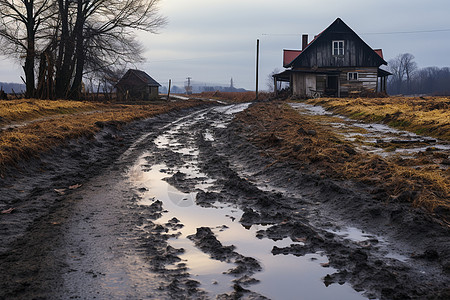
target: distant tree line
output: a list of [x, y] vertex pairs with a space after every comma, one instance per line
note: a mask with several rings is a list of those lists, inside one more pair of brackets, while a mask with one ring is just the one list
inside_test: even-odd
[[6, 93], [24, 93], [25, 89], [25, 85], [23, 84], [16, 83], [12, 83], [0, 82], [0, 90], [4, 91]]
[[[192, 92], [194, 93], [209, 92], [215, 91], [226, 92], [245, 92], [248, 91], [242, 88], [229, 87], [219, 86], [209, 86], [197, 85], [193, 85], [192, 88]], [[174, 86], [171, 87], [171, 93], [180, 94], [182, 94], [186, 92], [185, 88], [174, 85]], [[167, 86], [163, 86], [158, 90], [162, 93], [166, 93], [168, 92], [168, 88]]]
[[153, 33], [166, 23], [166, 19], [159, 14], [157, 6], [160, 0], [129, 0], [125, 1], [103, 0], [0, 0], [0, 41], [2, 45], [0, 53], [23, 62], [24, 78], [22, 78], [26, 86], [25, 97], [56, 98], [65, 98], [76, 99], [80, 97], [83, 87], [83, 78], [87, 77], [94, 78], [101, 82], [116, 78], [118, 73], [129, 63], [142, 60], [142, 48], [136, 39], [136, 29]]
[[403, 94], [404, 95], [422, 94], [431, 95], [450, 95], [450, 67], [445, 67], [441, 68], [435, 67], [418, 68], [413, 55], [409, 53], [404, 53], [388, 61], [389, 71], [393, 74], [389, 78], [387, 89], [388, 94], [393, 95]]

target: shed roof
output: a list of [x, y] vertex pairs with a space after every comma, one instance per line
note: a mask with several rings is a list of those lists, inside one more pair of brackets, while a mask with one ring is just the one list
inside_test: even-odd
[[157, 87], [161, 86], [160, 84], [145, 72], [140, 70], [134, 69], [129, 69], [116, 85], [116, 86], [125, 85], [138, 85], [157, 86]]

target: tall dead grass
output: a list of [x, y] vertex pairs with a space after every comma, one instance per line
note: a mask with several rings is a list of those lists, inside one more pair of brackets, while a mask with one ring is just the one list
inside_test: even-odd
[[6, 101], [4, 100], [0, 101], [0, 124], [5, 124], [13, 122], [18, 122], [37, 118], [47, 116], [59, 114], [67, 114], [86, 111], [90, 111], [100, 109], [105, 106], [99, 103], [75, 101], [57, 100], [46, 100], [24, 99], [19, 100], [12, 100]]
[[[158, 105], [111, 105], [92, 103], [80, 103], [69, 101], [65, 103], [62, 101], [59, 106], [68, 111], [76, 110], [78, 113], [73, 114], [68, 113], [62, 116], [58, 115], [53, 117], [35, 121], [13, 129], [9, 129], [0, 131], [0, 176], [5, 167], [13, 165], [19, 161], [25, 159], [30, 158], [57, 145], [62, 144], [69, 139], [78, 138], [82, 136], [90, 136], [99, 130], [101, 125], [109, 122], [124, 123], [151, 117], [171, 111], [196, 106], [204, 103], [200, 101], [190, 101], [176, 102]], [[33, 113], [18, 114], [18, 118], [13, 121], [19, 120], [26, 115], [28, 120]], [[44, 107], [47, 105], [38, 103], [35, 107]], [[81, 112], [89, 108], [90, 109], [95, 108], [95, 111]], [[38, 116], [42, 116], [42, 112], [38, 112]], [[16, 111], [12, 106], [10, 111]], [[52, 109], [55, 107], [50, 105]]]
[[330, 128], [316, 122], [314, 118], [302, 115], [287, 105], [279, 103], [267, 103], [254, 105], [237, 115], [236, 120], [243, 125], [242, 129], [253, 142], [264, 149], [266, 154], [278, 160], [291, 160], [296, 161], [299, 167], [318, 174], [323, 177], [363, 182], [371, 186], [380, 193], [386, 193], [385, 201], [405, 201], [432, 211], [439, 207], [450, 209], [450, 179], [448, 174], [441, 170], [417, 170], [399, 165], [392, 161], [373, 155], [356, 151], [350, 143], [340, 139]]

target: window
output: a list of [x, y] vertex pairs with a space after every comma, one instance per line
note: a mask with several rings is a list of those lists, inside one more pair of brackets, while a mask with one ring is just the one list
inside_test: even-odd
[[339, 56], [344, 55], [344, 41], [333, 41], [332, 44], [332, 52], [333, 56]]
[[348, 72], [347, 77], [348, 81], [357, 81], [358, 79], [358, 73], [356, 72]]

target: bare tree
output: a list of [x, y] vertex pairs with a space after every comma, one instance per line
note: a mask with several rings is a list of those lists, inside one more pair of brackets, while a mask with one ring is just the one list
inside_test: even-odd
[[392, 89], [394, 93], [404, 93], [408, 94], [411, 93], [411, 81], [414, 75], [417, 70], [417, 65], [414, 61], [414, 56], [409, 53], [403, 53], [405, 54], [400, 54], [395, 58], [389, 61], [389, 69], [393, 75], [390, 84]]
[[6, 40], [10, 46], [2, 51], [3, 54], [16, 55], [18, 59], [25, 58], [24, 72], [28, 98], [35, 94], [35, 68], [36, 60], [40, 61], [38, 76], [38, 91], [40, 96], [78, 99], [81, 92], [83, 76], [88, 72], [98, 73], [102, 71], [110, 71], [121, 67], [127, 63], [142, 60], [142, 48], [135, 38], [135, 33], [139, 30], [154, 33], [166, 23], [166, 19], [159, 14], [158, 5], [160, 0], [59, 0], [55, 1], [47, 0], [0, 0], [0, 38]]
[[[275, 68], [268, 76], [266, 80], [266, 85], [269, 91], [270, 92], [274, 92], [275, 90], [273, 75], [277, 74], [281, 72], [278, 68]], [[278, 88], [277, 86], [278, 90], [281, 89], [281, 84], [280, 82]]]
[[66, 36], [71, 38], [63, 39], [59, 46], [56, 82], [56, 97], [78, 98], [81, 90], [83, 75], [88, 71], [98, 72], [102, 70], [108, 71], [119, 68], [121, 64], [138, 61], [142, 59], [141, 55], [142, 49], [140, 45], [135, 39], [135, 32], [139, 30], [154, 33], [166, 23], [166, 19], [159, 14], [158, 7], [159, 0], [130, 0], [126, 1], [108, 0], [75, 1], [77, 5], [72, 5], [73, 1], [65, 0], [59, 0], [59, 9], [61, 16], [61, 37]]
[[48, 19], [53, 17], [52, 6], [53, 1], [47, 0], [21, 0], [17, 1], [9, 0], [0, 0], [0, 38], [6, 41], [0, 50], [2, 54], [17, 58], [24, 58], [24, 62], [23, 69], [25, 74], [26, 94], [27, 99], [33, 97], [35, 92], [35, 59], [40, 50], [39, 47], [43, 39], [48, 39], [43, 25]]
[[417, 65], [415, 61], [414, 63], [414, 57], [412, 54], [406, 53], [401, 56], [401, 60], [404, 70], [407, 87], [407, 93], [411, 93], [411, 80], [417, 70]]

